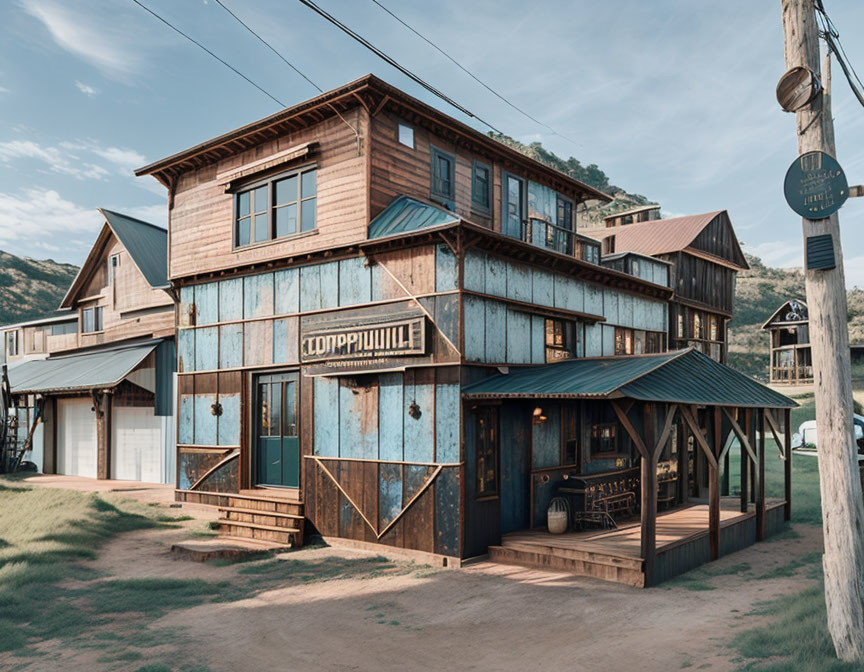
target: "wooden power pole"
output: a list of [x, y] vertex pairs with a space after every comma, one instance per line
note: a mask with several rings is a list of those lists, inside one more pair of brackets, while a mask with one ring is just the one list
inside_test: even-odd
[[[864, 661], [864, 506], [853, 429], [853, 405], [846, 294], [838, 215], [834, 213], [829, 218], [814, 220], [802, 218], [805, 243], [814, 236], [831, 235], [836, 266], [828, 270], [805, 269], [818, 433], [818, 456], [823, 518], [824, 546], [823, 562], [828, 625], [838, 658], [845, 661]], [[818, 76], [820, 72], [819, 37], [813, 0], [782, 0], [786, 68], [805, 66]], [[830, 99], [818, 94], [811, 102], [796, 112], [799, 154], [819, 150], [836, 157]]]

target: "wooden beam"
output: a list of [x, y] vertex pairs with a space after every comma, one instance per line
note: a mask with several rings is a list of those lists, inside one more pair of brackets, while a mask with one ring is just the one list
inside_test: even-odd
[[780, 453], [781, 458], [785, 460], [786, 458], [784, 443], [780, 438], [780, 431], [775, 419], [770, 409], [765, 408], [763, 411], [765, 419], [770, 429], [776, 444]]
[[653, 459], [656, 463], [658, 461], [663, 448], [668, 441], [674, 421], [678, 406], [677, 404], [672, 404], [667, 411], [664, 427], [658, 440], [656, 445], [653, 450]]
[[[719, 463], [715, 460], [713, 464], [709, 465], [709, 535], [710, 557], [712, 561], [718, 559], [720, 554], [720, 498]], [[716, 456], [720, 451], [721, 430], [722, 414], [720, 408], [715, 406], [713, 416], [713, 451]]]
[[689, 481], [690, 477], [689, 468], [689, 451], [688, 428], [686, 422], [682, 421], [679, 425], [680, 430], [678, 439], [679, 443], [679, 462], [680, 494], [679, 498], [681, 503], [688, 501], [690, 493], [690, 485]]
[[784, 412], [784, 424], [785, 430], [784, 439], [786, 459], [784, 465], [784, 489], [785, 503], [784, 518], [787, 522], [791, 520], [791, 473], [792, 461], [791, 438], [791, 409], [786, 408]]
[[693, 413], [692, 407], [685, 406], [681, 406], [681, 413], [688, 425], [695, 439], [704, 453], [710, 465], [716, 468], [718, 465], [717, 460], [702, 433]]
[[651, 460], [652, 455], [647, 448], [641, 437], [635, 429], [624, 411], [620, 406], [617, 401], [613, 400], [611, 404], [620, 422], [628, 434], [642, 457]]
[[[644, 563], [645, 586], [649, 586], [654, 584], [653, 578], [656, 552], [656, 533], [657, 501], [658, 493], [656, 451], [649, 453], [645, 450], [641, 460], [641, 473], [640, 477], [641, 503], [640, 509], [641, 519], [641, 553]], [[656, 422], [655, 417], [656, 404], [646, 403], [643, 407], [643, 429], [646, 440], [653, 448]]]
[[758, 483], [756, 497], [756, 518], [757, 538], [760, 542], [766, 538], [766, 509], [765, 486], [765, 409], [759, 409], [758, 424], [759, 437], [758, 438]]
[[745, 432], [743, 431], [727, 408], [723, 407], [723, 411], [727, 417], [731, 424], [733, 432], [736, 434], [742, 446], [746, 451], [753, 463], [757, 463], [757, 457]]
[[[740, 495], [740, 511], [745, 514], [748, 510], [749, 470], [750, 459], [745, 459], [745, 454], [743, 450], [740, 453], [740, 478], [741, 482]], [[746, 432], [749, 433], [751, 424], [751, 411], [749, 408], [744, 410]]]

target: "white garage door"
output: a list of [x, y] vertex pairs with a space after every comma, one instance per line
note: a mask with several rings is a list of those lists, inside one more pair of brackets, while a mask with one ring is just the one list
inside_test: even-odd
[[112, 421], [112, 477], [121, 480], [131, 480], [158, 483], [162, 481], [162, 418], [154, 415], [153, 407], [114, 407]]
[[62, 474], [97, 478], [97, 438], [95, 413], [91, 410], [92, 402], [89, 398], [58, 399], [57, 441], [58, 439], [57, 453], [58, 457], [57, 472]]

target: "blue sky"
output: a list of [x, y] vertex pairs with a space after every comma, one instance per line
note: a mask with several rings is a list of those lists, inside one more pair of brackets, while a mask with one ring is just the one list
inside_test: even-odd
[[[782, 178], [797, 152], [793, 116], [780, 111], [773, 93], [784, 68], [780, 0], [657, 0], [571, 1], [449, 0], [381, 0], [509, 99], [576, 142], [565, 140], [510, 109], [368, 0], [319, 0], [319, 4], [478, 115], [524, 143], [539, 140], [558, 154], [598, 164], [615, 184], [660, 202], [667, 216], [727, 208], [742, 242], [771, 265], [801, 265], [801, 220], [784, 204]], [[116, 209], [165, 226], [167, 217], [165, 190], [151, 178], [133, 178], [132, 169], [277, 111], [272, 101], [128, 0], [6, 0], [0, 7], [0, 248], [16, 254], [81, 263], [101, 224], [96, 207]], [[283, 0], [223, 0], [326, 91], [370, 71], [456, 117], [462, 117], [297, 2]], [[141, 0], [220, 55], [288, 105], [310, 98], [317, 92], [250, 35], [212, 0]], [[864, 115], [835, 63], [833, 97], [839, 160], [853, 184], [864, 183]], [[864, 287], [864, 198], [850, 199], [840, 212], [848, 283]], [[824, 0], [854, 65], [864, 74], [864, 4], [858, 0]]]

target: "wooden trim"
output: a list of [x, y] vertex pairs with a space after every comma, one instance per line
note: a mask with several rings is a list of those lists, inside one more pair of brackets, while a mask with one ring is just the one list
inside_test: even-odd
[[[721, 502], [719, 476], [719, 460], [709, 466], [709, 549], [711, 561], [716, 560], [720, 555], [720, 510]], [[713, 452], [716, 456], [720, 452], [721, 428], [722, 417], [720, 408], [715, 406], [713, 416]]]
[[787, 453], [785, 453], [784, 441], [779, 438], [780, 432], [775, 419], [770, 410], [766, 408], [767, 409], [763, 409], [764, 417], [769, 427], [779, 451], [782, 459], [787, 460]]
[[704, 453], [710, 465], [715, 468], [719, 466], [716, 458], [713, 454], [693, 414], [692, 408], [687, 406], [681, 406], [681, 414], [689, 426], [692, 433], [696, 441]]
[[190, 486], [188, 490], [195, 491], [197, 486], [217, 470], [232, 460], [239, 458], [240, 453], [239, 449], [233, 449], [228, 452], [223, 459], [218, 462], [212, 467], [206, 471], [192, 484]]
[[664, 426], [656, 445], [653, 450], [653, 461], [657, 462], [662, 451], [662, 450], [669, 438], [674, 421], [678, 406], [677, 404], [673, 404], [668, 408]]
[[316, 464], [330, 479], [339, 491], [348, 501], [358, 513], [371, 530], [377, 535], [377, 529], [368, 519], [360, 508], [342, 487], [337, 480], [327, 468], [321, 463], [320, 459], [316, 459]]
[[436, 462], [420, 462], [400, 461], [358, 458], [331, 457], [319, 455], [304, 455], [303, 459], [320, 460], [327, 460], [353, 462], [363, 462], [383, 464], [391, 464], [417, 466], [436, 467], [440, 467], [445, 468], [462, 466], [463, 462], [444, 463]]
[[611, 404], [620, 422], [624, 427], [640, 454], [645, 459], [651, 460], [653, 456], [652, 453], [649, 453], [642, 439], [635, 429], [627, 416], [619, 405], [617, 401], [613, 400]]
[[491, 300], [499, 301], [523, 309], [527, 312], [534, 314], [573, 319], [582, 321], [601, 322], [606, 322], [605, 316], [586, 313], [525, 302], [505, 297], [498, 296], [471, 290], [463, 289], [462, 293], [466, 295]]
[[730, 423], [734, 432], [749, 456], [753, 463], [757, 463], [758, 459], [754, 451], [748, 438], [732, 415], [728, 408], [723, 407], [723, 411]]

